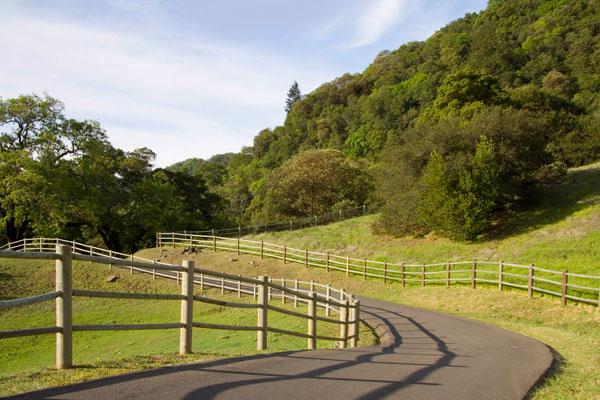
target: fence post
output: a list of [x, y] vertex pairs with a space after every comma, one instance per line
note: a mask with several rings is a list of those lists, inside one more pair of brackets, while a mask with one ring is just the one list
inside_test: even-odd
[[215, 253], [217, 252], [216, 241], [216, 237], [214, 233], [214, 229], [213, 231], [213, 249]]
[[383, 282], [386, 283], [387, 281], [387, 270], [388, 268], [387, 261], [384, 261], [384, 269]]
[[359, 339], [360, 319], [360, 300], [356, 300], [354, 303], [355, 305], [354, 326], [354, 337], [355, 335], [354, 341], [355, 341], [354, 345], [356, 348], [356, 341], [357, 343]]
[[329, 272], [330, 260], [330, 255], [328, 251], [326, 254], [326, 272]]
[[498, 273], [499, 277], [498, 281], [499, 289], [501, 292], [503, 289], [503, 283], [504, 267], [503, 260], [501, 260], [499, 264], [499, 269]]
[[286, 258], [287, 256], [287, 247], [284, 243], [283, 250], [283, 263], [286, 264], [287, 262]]
[[240, 255], [240, 237], [238, 232], [237, 241], [237, 255]]
[[162, 247], [162, 235], [163, 234], [159, 233], [157, 235], [158, 246], [159, 248]]
[[[152, 271], [152, 279], [155, 280], [156, 278], [156, 271], [154, 268]], [[156, 264], [156, 260], [153, 260], [153, 264]]]
[[401, 275], [402, 287], [404, 288], [406, 283], [405, 278], [405, 263], [401, 263]]
[[449, 288], [450, 282], [451, 266], [451, 262], [449, 259], [446, 264], [446, 288]]
[[237, 288], [237, 292], [238, 298], [241, 298], [241, 281], [239, 280], [240, 274], [238, 274]]
[[61, 259], [56, 260], [55, 264], [56, 276], [56, 290], [61, 292], [61, 296], [56, 298], [56, 326], [62, 330], [56, 334], [56, 369], [63, 369], [72, 367], [72, 251], [70, 247], [60, 245], [56, 245], [56, 253], [61, 256]]
[[340, 325], [340, 335], [339, 348], [345, 348], [348, 340], [348, 309], [349, 302], [350, 301], [346, 300], [339, 305], [340, 315], [339, 313]]
[[224, 286], [224, 279], [225, 278], [221, 277], [221, 295], [224, 295], [224, 291], [225, 287]]
[[528, 275], [528, 297], [531, 298], [532, 298], [533, 294], [533, 290], [534, 272], [534, 264], [532, 264], [529, 266]]
[[[294, 281], [294, 290], [297, 291], [298, 291], [298, 281], [297, 277]], [[298, 299], [297, 295], [294, 295], [294, 307], [298, 307]]]
[[317, 296], [316, 292], [313, 291], [309, 294], [311, 298], [308, 302], [308, 307], [307, 314], [309, 318], [308, 319], [307, 333], [308, 337], [308, 349], [312, 350], [316, 348], [316, 313]]
[[172, 236], [172, 247], [175, 248], [175, 234], [173, 231]]
[[367, 268], [367, 261], [368, 260], [364, 259], [363, 272], [363, 280], [366, 280]]
[[[133, 274], [133, 267], [134, 266], [130, 265], [130, 274]], [[133, 261], [133, 254], [131, 254], [130, 257], [130, 261]]]
[[[109, 250], [109, 257], [111, 258], [113, 257], [112, 252], [112, 250]], [[113, 263], [109, 264], [109, 270], [112, 270], [113, 264], [111, 264]]]
[[194, 261], [188, 260], [183, 260], [183, 266], [186, 270], [182, 272], [182, 282], [181, 293], [184, 298], [181, 301], [181, 307], [180, 322], [184, 325], [180, 330], [180, 342], [179, 351], [180, 355], [190, 354], [192, 351], [193, 316], [193, 290], [194, 284], [193, 280], [194, 272]]
[[[281, 300], [282, 304], [285, 304], [285, 300], [286, 296], [285, 290], [281, 290]], [[286, 283], [285, 278], [282, 277], [281, 280], [282, 287], [284, 288], [286, 287]]]
[[261, 251], [260, 256], [261, 254], [261, 259], [264, 259], [264, 242], [265, 241], [261, 240]]
[[204, 274], [200, 274], [200, 293], [202, 294], [204, 290], [203, 291], [204, 283]]
[[355, 302], [352, 296], [352, 300], [351, 304], [353, 307], [349, 309], [349, 334], [350, 338], [349, 345], [352, 348], [356, 347], [356, 332], [357, 330], [355, 321], [356, 319], [356, 300]]
[[421, 287], [424, 288], [425, 286], [425, 264], [423, 264], [421, 270]]
[[265, 276], [261, 276], [258, 278], [261, 282], [258, 286], [258, 299], [260, 306], [258, 309], [257, 324], [258, 329], [257, 332], [257, 350], [267, 350], [267, 338], [268, 330], [267, 332], [268, 320], [268, 293], [270, 292], [268, 282], [269, 277]]
[[565, 305], [567, 304], [567, 298], [568, 278], [568, 271], [566, 270], [562, 272], [562, 279], [561, 292], [562, 304]]
[[[268, 284], [267, 286], [267, 295], [268, 301], [271, 301], [272, 297], [272, 290], [270, 286]], [[267, 282], [270, 282], [271, 280], [271, 278], [269, 277], [267, 277]]]
[[305, 266], [307, 269], [309, 265], [308, 262], [308, 250], [305, 250]]
[[345, 264], [346, 270], [346, 277], [349, 277], [349, 258], [347, 255], [346, 260], [346, 266]]
[[476, 258], [473, 262], [472, 267], [472, 289], [475, 289], [476, 287], [476, 279], [477, 263]]
[[325, 305], [325, 314], [328, 318], [330, 315], [330, 309], [331, 309], [329, 301], [331, 293], [331, 288], [329, 283], [327, 283], [326, 286], [326, 295], [327, 301]]

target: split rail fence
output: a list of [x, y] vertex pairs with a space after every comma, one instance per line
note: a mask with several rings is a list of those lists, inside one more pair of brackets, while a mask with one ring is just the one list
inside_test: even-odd
[[499, 261], [448, 261], [441, 263], [420, 264], [408, 263], [397, 263], [354, 258], [328, 253], [304, 250], [260, 241], [226, 237], [175, 232], [156, 234], [156, 244], [160, 247], [165, 246], [176, 247], [181, 246], [202, 248], [217, 251], [226, 251], [282, 260], [284, 264], [295, 263], [310, 267], [324, 268], [327, 272], [338, 271], [350, 276], [358, 276], [364, 279], [380, 279], [384, 282], [397, 282], [404, 287], [408, 285], [418, 285], [422, 287], [430, 285], [442, 285], [446, 287], [457, 284], [470, 285], [474, 290], [479, 284], [496, 285], [500, 291], [509, 288], [527, 290], [529, 297], [533, 297], [534, 292], [560, 297], [564, 305], [568, 300], [600, 306], [600, 276], [588, 275], [542, 268], [533, 264], [524, 265]]
[[[267, 350], [267, 337], [269, 332], [306, 338], [308, 350], [316, 348], [317, 340], [334, 341], [341, 347], [355, 347], [359, 338], [360, 302], [343, 290], [316, 283], [287, 279], [271, 279], [266, 276], [252, 278], [197, 268], [192, 261], [184, 261], [181, 266], [159, 262], [62, 239], [37, 238], [21, 240], [0, 247], [0, 258], [54, 260], [56, 271], [56, 290], [48, 293], [22, 298], [0, 301], [0, 310], [52, 300], [56, 301], [56, 326], [27, 329], [0, 331], [0, 339], [43, 334], [56, 334], [56, 367], [60, 369], [72, 367], [72, 334], [78, 331], [173, 329], [180, 329], [180, 355], [192, 352], [192, 331], [194, 327], [212, 329], [256, 331], [257, 350]], [[174, 323], [92, 325], [73, 325], [72, 296], [126, 299], [181, 300], [180, 322]], [[181, 294], [165, 294], [95, 291], [73, 288], [72, 283], [73, 260], [104, 264], [113, 267], [128, 268], [131, 273], [138, 272], [176, 280], [181, 288]], [[257, 309], [257, 326], [242, 326], [206, 323], [193, 320], [193, 309], [195, 301], [235, 308]], [[308, 320], [306, 333], [280, 329], [269, 325], [269, 312], [276, 312]], [[220, 289], [221, 293], [236, 292], [238, 296], [247, 295], [252, 296], [254, 303], [233, 302], [207, 297], [203, 291], [205, 287]], [[317, 321], [339, 325], [340, 336], [325, 336], [317, 334]], [[282, 304], [293, 302], [294, 306], [306, 305], [306, 313], [275, 306], [272, 301], [278, 297]], [[325, 308], [325, 317], [317, 314], [317, 307]], [[200, 285], [200, 295], [195, 295], [194, 284]], [[333, 312], [337, 314], [337, 318], [332, 317]]]

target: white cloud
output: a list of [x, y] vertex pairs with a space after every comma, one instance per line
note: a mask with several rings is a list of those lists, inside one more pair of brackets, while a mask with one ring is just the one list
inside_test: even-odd
[[345, 48], [353, 48], [365, 46], [374, 43], [387, 33], [396, 24], [407, 14], [407, 9], [409, 5], [408, 0], [378, 0], [374, 1], [369, 1], [364, 9], [360, 10], [353, 23], [354, 31], [351, 40], [344, 45]]
[[278, 56], [208, 39], [178, 37], [162, 32], [121, 32], [102, 27], [54, 18], [37, 17], [16, 6], [0, 9], [0, 24], [5, 34], [0, 36], [3, 60], [0, 64], [0, 96], [9, 97], [25, 93], [46, 91], [66, 103], [67, 115], [98, 120], [108, 132], [111, 142], [128, 150], [138, 147], [149, 147], [158, 154], [157, 164], [162, 166], [190, 157], [206, 157], [219, 152], [239, 150], [243, 145], [251, 144], [251, 138], [259, 129], [282, 122], [284, 97], [291, 81], [297, 79], [306, 88], [312, 88], [336, 75], [321, 65], [310, 65], [309, 61], [289, 60]]

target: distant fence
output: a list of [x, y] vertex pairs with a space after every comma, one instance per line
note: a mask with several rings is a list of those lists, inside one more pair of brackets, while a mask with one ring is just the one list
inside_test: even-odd
[[267, 232], [302, 229], [307, 227], [316, 226], [364, 215], [366, 215], [369, 211], [366, 205], [359, 207], [346, 209], [342, 209], [321, 215], [302, 218], [290, 218], [289, 220], [272, 223], [222, 228], [194, 231], [188, 230], [180, 231], [177, 233], [192, 234], [216, 235], [228, 237], [262, 233]]
[[406, 263], [396, 263], [346, 257], [333, 254], [292, 248], [287, 246], [237, 238], [169, 232], [157, 234], [156, 239], [157, 246], [189, 246], [210, 249], [214, 251], [221, 250], [254, 255], [264, 258], [273, 258], [310, 267], [323, 268], [327, 271], [342, 271], [348, 276], [359, 276], [366, 280], [368, 278], [380, 279], [384, 282], [398, 282], [404, 287], [408, 285], [419, 285], [423, 287], [430, 285], [443, 285], [448, 287], [452, 284], [465, 284], [475, 288], [479, 284], [496, 285], [500, 291], [507, 287], [526, 290], [531, 298], [535, 292], [561, 297], [563, 305], [569, 300], [591, 304], [600, 306], [600, 276], [586, 275], [542, 268], [534, 265], [523, 265], [501, 261], [449, 261], [441, 263], [422, 264]]
[[[56, 300], [56, 325], [51, 327], [0, 331], [0, 339], [56, 333], [56, 367], [60, 369], [72, 367], [72, 333], [78, 331], [171, 329], [180, 329], [180, 354], [189, 354], [192, 349], [192, 331], [194, 327], [213, 329], [255, 331], [258, 351], [267, 349], [267, 332], [306, 338], [308, 349], [315, 349], [317, 340], [336, 341], [340, 347], [355, 347], [359, 336], [360, 302], [343, 290], [315, 283], [288, 279], [271, 279], [265, 276], [253, 278], [212, 271], [195, 267], [193, 261], [184, 261], [182, 266], [159, 262], [61, 239], [37, 238], [10, 243], [0, 248], [0, 258], [54, 260], [56, 271], [56, 291], [24, 298], [0, 301], [0, 310], [52, 300]], [[73, 325], [72, 296], [126, 299], [181, 300], [180, 323], [171, 323], [92, 325]], [[129, 270], [176, 280], [181, 287], [181, 294], [132, 293], [84, 290], [72, 288], [72, 260], [105, 264], [111, 267], [123, 267]], [[257, 308], [257, 326], [242, 326], [205, 323], [193, 320], [193, 306], [195, 301], [235, 308]], [[272, 311], [308, 320], [306, 333], [291, 331], [269, 326], [267, 314]], [[204, 287], [220, 288], [222, 294], [226, 291], [252, 296], [256, 303], [231, 302], [207, 297], [202, 294]], [[317, 321], [339, 325], [340, 336], [323, 336], [317, 334]], [[306, 313], [279, 307], [269, 303], [272, 299], [279, 297], [282, 303], [292, 302], [296, 308], [300, 304], [307, 304]], [[194, 295], [194, 284], [200, 285], [201, 295]], [[325, 307], [325, 316], [317, 315], [317, 307]], [[337, 313], [339, 318], [331, 318], [331, 312]]]

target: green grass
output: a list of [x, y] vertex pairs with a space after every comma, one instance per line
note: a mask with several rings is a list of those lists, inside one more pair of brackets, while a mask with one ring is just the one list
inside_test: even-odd
[[543, 201], [532, 210], [514, 215], [485, 240], [471, 243], [461, 243], [433, 236], [422, 238], [396, 238], [373, 233], [372, 224], [379, 216], [372, 215], [351, 219], [328, 225], [293, 231], [276, 232], [251, 236], [248, 238], [299, 248], [379, 261], [422, 263], [467, 260], [500, 260], [527, 265], [531, 263], [547, 268], [590, 274], [600, 274], [600, 162], [582, 168], [572, 169], [560, 184], [549, 185], [543, 189]]
[[[176, 354], [179, 348], [179, 330], [115, 331], [75, 332], [73, 348], [75, 369], [64, 371], [54, 370], [55, 335], [44, 335], [0, 340], [0, 395], [8, 395], [40, 388], [78, 382], [95, 378], [159, 366], [234, 356], [256, 354], [256, 336], [254, 332], [216, 330], [194, 328], [193, 337], [193, 355], [181, 357]], [[75, 297], [73, 306], [74, 324], [101, 324], [179, 322], [180, 301], [105, 299]], [[73, 270], [74, 288], [130, 292], [179, 293], [179, 289], [174, 281], [158, 279], [154, 282], [150, 276], [139, 274], [132, 275], [127, 271], [114, 269], [110, 272], [105, 265], [75, 263]], [[41, 261], [0, 260], [0, 293], [2, 298], [22, 297], [53, 291], [54, 273], [52, 263]], [[47, 302], [0, 311], [0, 330], [54, 326], [54, 302]], [[211, 323], [254, 326], [256, 322], [256, 309], [235, 309], [195, 302], [194, 307], [194, 320]], [[306, 339], [278, 334], [268, 333], [268, 351], [280, 351], [306, 348]], [[270, 326], [302, 332], [306, 330], [306, 320], [271, 312], [269, 316]], [[318, 334], [332, 336], [339, 333], [339, 328], [332, 324], [318, 324]], [[210, 290], [207, 295], [237, 301], [252, 301], [251, 297], [238, 298], [231, 295], [222, 296], [216, 290]], [[366, 327], [362, 327], [362, 345], [374, 344], [375, 338]], [[317, 341], [319, 348], [335, 347], [335, 342]], [[111, 283], [105, 282], [108, 275], [118, 275], [118, 281]], [[307, 307], [298, 307], [302, 312]]]

